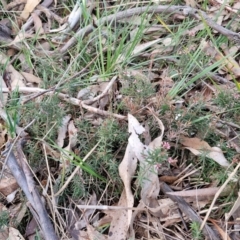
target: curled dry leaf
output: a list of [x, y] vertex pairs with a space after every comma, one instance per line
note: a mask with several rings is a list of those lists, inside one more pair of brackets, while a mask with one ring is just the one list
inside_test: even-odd
[[229, 167], [230, 164], [229, 163], [224, 156], [224, 155], [221, 149], [217, 147], [212, 147], [206, 142], [197, 138], [190, 138], [183, 136], [181, 136], [180, 139], [180, 143], [186, 147], [186, 149], [190, 150], [193, 154], [198, 156], [203, 154], [207, 157], [212, 159], [219, 164], [224, 167]]
[[[125, 201], [127, 207], [133, 207], [134, 200], [131, 188], [131, 181], [134, 174], [136, 170], [137, 164], [139, 160], [141, 169], [145, 169], [142, 178], [143, 180], [141, 184], [142, 188], [141, 193], [142, 200], [145, 206], [154, 208], [159, 206], [157, 201], [157, 197], [159, 193], [160, 188], [158, 176], [158, 172], [155, 166], [150, 164], [146, 159], [149, 152], [157, 148], [160, 148], [162, 144], [162, 140], [164, 131], [164, 127], [160, 119], [158, 119], [154, 112], [150, 111], [154, 117], [157, 121], [161, 130], [161, 135], [155, 139], [147, 146], [142, 143], [139, 138], [139, 135], [143, 133], [145, 129], [138, 121], [135, 117], [128, 113], [128, 132], [131, 134], [128, 140], [128, 144], [123, 160], [119, 166], [119, 172], [120, 176], [123, 181], [125, 189], [123, 191], [121, 199]], [[132, 220], [132, 211], [128, 210], [124, 215], [124, 211], [120, 212], [120, 216], [124, 219], [125, 224], [122, 230], [122, 234], [127, 234], [126, 231], [130, 225]], [[118, 232], [116, 230], [111, 232], [112, 239], [117, 236]], [[113, 222], [119, 222], [119, 217], [113, 216]], [[159, 216], [159, 213], [155, 214]]]
[[66, 139], [67, 127], [68, 129], [68, 124], [71, 118], [71, 115], [68, 115], [64, 117], [62, 121], [62, 123], [58, 130], [58, 134], [57, 143], [59, 147], [63, 147], [64, 141], [65, 137]]
[[35, 32], [37, 35], [44, 34], [44, 30], [42, 26], [42, 22], [38, 15], [37, 14], [33, 12], [31, 15], [33, 19], [34, 22]]
[[61, 150], [61, 162], [63, 163], [63, 167], [64, 171], [68, 170], [70, 164], [74, 157], [70, 152], [72, 152], [72, 148], [76, 145], [77, 141], [77, 129], [74, 125], [73, 120], [69, 122], [68, 127], [68, 132], [69, 140], [68, 144], [65, 148], [64, 147], [62, 152]]
[[180, 139], [181, 144], [187, 147], [188, 147], [199, 150], [211, 150], [211, 146], [206, 142], [198, 138], [189, 138], [182, 135], [181, 134]]
[[19, 187], [15, 179], [16, 178], [11, 177], [13, 178], [2, 178], [0, 182], [0, 192], [4, 195], [6, 196], [10, 194], [19, 188]]
[[[108, 240], [125, 239], [127, 238], [128, 234], [128, 230], [129, 226], [128, 219], [129, 213], [128, 215], [128, 210], [122, 209], [124, 210], [119, 210], [115, 211], [112, 217], [111, 225], [109, 231], [108, 236]], [[128, 203], [127, 200], [127, 198], [125, 190], [123, 190], [120, 199], [118, 203], [118, 206], [122, 206], [126, 207]]]
[[20, 232], [16, 229], [12, 227], [10, 227], [9, 230], [9, 234], [8, 239], [11, 240], [24, 240], [24, 239]]
[[[145, 130], [136, 119], [130, 114], [128, 114], [128, 132], [132, 134], [129, 138], [129, 142], [123, 159], [119, 166], [119, 174], [124, 184], [126, 197], [127, 207], [133, 207], [134, 199], [131, 188], [131, 181], [134, 174], [136, 170], [137, 165], [137, 161], [136, 154], [134, 150], [133, 144], [136, 143], [140, 144], [140, 152], [142, 148], [138, 135], [139, 134], [143, 133]], [[127, 223], [130, 224], [131, 220], [132, 211], [130, 209], [128, 212]]]
[[6, 65], [5, 74], [7, 77], [7, 87], [11, 87], [11, 89], [13, 89], [21, 87], [25, 87], [24, 78], [18, 71], [16, 71], [14, 67], [10, 64], [8, 64], [9, 60], [9, 58], [5, 55], [2, 53], [0, 53], [0, 64], [2, 65]]
[[151, 109], [149, 109], [151, 113], [157, 122], [161, 131], [161, 135], [153, 140], [149, 145], [148, 147], [144, 149], [145, 153], [145, 157], [146, 158], [142, 159], [139, 158], [141, 168], [146, 170], [143, 176], [142, 188], [141, 193], [142, 200], [146, 206], [153, 208], [157, 208], [159, 206], [157, 200], [158, 195], [160, 190], [160, 187], [158, 175], [158, 170], [156, 166], [149, 163], [146, 159], [148, 152], [152, 151], [158, 148], [161, 148], [162, 144], [162, 140], [164, 132], [164, 126], [162, 122], [161, 121]]
[[23, 11], [22, 12], [20, 16], [21, 17], [26, 20], [36, 7], [41, 1], [42, 0], [28, 0], [25, 6]]
[[[218, 187], [210, 187], [208, 188], [196, 189], [183, 191], [171, 192], [170, 192], [166, 194], [172, 195], [184, 197], [193, 197], [197, 199], [200, 197], [213, 196], [216, 194], [219, 189]], [[225, 196], [230, 194], [230, 188], [226, 188], [221, 194], [221, 196]]]
[[98, 239], [99, 240], [107, 240], [107, 236], [105, 236], [96, 230], [90, 225], [87, 226], [87, 231], [89, 239], [92, 240]]
[[64, 149], [70, 150], [68, 151], [72, 150], [72, 148], [76, 146], [77, 140], [77, 133], [78, 131], [74, 124], [73, 120], [72, 119], [69, 123], [68, 128], [69, 139], [69, 143], [67, 147]]
[[16, 195], [16, 193], [19, 191], [17, 190], [14, 191], [7, 196], [6, 199], [8, 202], [9, 203], [11, 203], [14, 199]]
[[24, 77], [25, 78], [27, 82], [32, 83], [34, 83], [38, 85], [43, 81], [38, 77], [37, 77], [34, 75], [30, 73], [24, 72], [20, 72]]

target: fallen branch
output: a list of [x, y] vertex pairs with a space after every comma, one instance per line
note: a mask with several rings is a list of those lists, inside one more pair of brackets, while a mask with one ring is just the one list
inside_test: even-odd
[[[20, 166], [16, 158], [11, 149], [12, 149], [12, 144], [9, 144], [9, 145], [2, 154], [5, 158], [5, 161], [7, 161], [7, 165], [10, 170], [12, 174], [15, 178], [18, 184], [25, 194], [31, 206], [34, 211], [33, 213], [43, 232], [45, 239], [58, 240], [58, 238], [54, 231], [54, 229], [48, 215], [46, 210], [44, 207], [39, 194], [36, 187], [35, 186], [34, 181], [30, 174], [28, 174], [30, 170], [28, 170], [28, 167], [25, 163], [24, 169]], [[24, 160], [20, 162], [23, 164]], [[5, 157], [8, 156], [8, 159]], [[27, 177], [26, 175], [27, 172]]]
[[210, 18], [208, 16], [205, 12], [186, 6], [172, 6], [166, 5], [168, 6], [155, 6], [139, 7], [130, 9], [110, 15], [102, 18], [94, 22], [94, 24], [90, 24], [82, 29], [78, 30], [76, 34], [60, 49], [60, 53], [64, 54], [70, 48], [77, 43], [77, 39], [85, 37], [89, 34], [95, 29], [95, 25], [108, 24], [110, 25], [122, 19], [131, 17], [135, 15], [144, 14], [142, 13], [151, 14], [161, 13], [172, 14], [178, 14], [186, 16], [190, 16], [199, 20], [204, 20], [208, 26], [209, 26], [220, 33], [226, 36], [231, 40], [232, 40], [238, 44], [240, 44], [240, 34], [227, 29], [216, 23]]
[[[60, 99], [71, 104], [75, 106], [80, 106], [85, 109], [93, 113], [95, 113], [104, 116], [111, 116], [121, 120], [126, 119], [126, 116], [125, 116], [118, 114], [113, 113], [103, 110], [90, 106], [85, 103], [85, 101], [82, 101], [76, 98], [71, 97], [68, 95], [63, 93], [59, 93], [53, 90], [48, 90], [40, 88], [33, 88], [23, 87], [19, 87], [18, 90], [18, 92], [23, 93], [43, 93], [38, 95], [39, 96], [44, 94], [48, 95], [52, 95], [56, 94]], [[11, 91], [7, 88], [3, 88], [1, 89], [3, 93], [7, 93]], [[100, 97], [96, 97], [95, 100], [98, 100], [103, 97], [103, 95], [102, 93]], [[114, 80], [110, 82], [109, 87], [114, 83], [115, 79]], [[27, 101], [22, 101], [25, 102]]]

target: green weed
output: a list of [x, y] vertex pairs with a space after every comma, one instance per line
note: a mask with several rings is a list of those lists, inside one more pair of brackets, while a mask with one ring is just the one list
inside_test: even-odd
[[197, 222], [193, 222], [190, 224], [191, 232], [192, 236], [194, 240], [202, 240], [203, 238], [202, 232], [200, 230], [200, 224]]
[[9, 220], [9, 213], [6, 211], [1, 211], [0, 214], [0, 232], [4, 227], [8, 226]]

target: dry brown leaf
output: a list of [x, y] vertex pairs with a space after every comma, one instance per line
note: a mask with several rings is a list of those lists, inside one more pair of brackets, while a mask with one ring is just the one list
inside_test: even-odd
[[[129, 228], [128, 219], [128, 215], [127, 210], [123, 209], [124, 210], [118, 210], [113, 214], [111, 224], [108, 235], [108, 240], [115, 240], [126, 239], [128, 234], [128, 226]], [[127, 200], [125, 190], [123, 190], [119, 201], [118, 206], [121, 206], [126, 207], [128, 203], [127, 204]]]
[[14, 69], [12, 65], [9, 65], [7, 68], [8, 73], [10, 73], [11, 79], [11, 88], [12, 90], [17, 89], [20, 87], [24, 87], [26, 86], [25, 84], [25, 80], [23, 76], [17, 71]]
[[224, 167], [228, 167], [230, 165], [229, 163], [224, 156], [224, 155], [221, 149], [217, 147], [210, 147], [210, 145], [206, 142], [198, 138], [190, 138], [183, 136], [181, 136], [180, 139], [180, 143], [186, 147], [186, 149], [190, 150], [193, 154], [198, 156], [204, 154], [205, 154], [205, 156], [212, 159], [219, 164]]
[[39, 77], [37, 77], [34, 75], [30, 73], [24, 72], [20, 72], [24, 77], [25, 78], [27, 82], [31, 83], [35, 83], [39, 85], [42, 81]]
[[21, 222], [25, 215], [28, 210], [26, 203], [23, 201], [18, 204], [14, 203], [14, 205], [12, 205], [9, 209], [11, 215], [15, 217], [16, 222], [19, 223]]
[[[129, 207], [133, 207], [134, 201], [134, 197], [132, 193], [131, 186], [131, 182], [132, 178], [134, 175], [137, 165], [137, 158], [136, 158], [132, 148], [129, 143], [125, 152], [125, 153], [124, 157], [122, 161], [119, 166], [119, 174], [124, 184], [125, 191], [127, 204], [126, 206]], [[131, 218], [132, 212], [133, 211], [129, 210], [128, 214], [128, 218], [127, 220], [129, 224], [131, 220]]]
[[15, 179], [16, 178], [11, 177], [13, 178], [2, 178], [0, 182], [0, 192], [4, 195], [6, 196], [10, 194], [14, 191], [18, 189], [19, 187]]
[[227, 67], [229, 71], [233, 73], [236, 77], [239, 77], [240, 75], [240, 67], [238, 63], [234, 58], [233, 55], [228, 47], [225, 46], [221, 48], [223, 49], [225, 55], [227, 56], [227, 60], [228, 62]]
[[65, 148], [64, 147], [62, 152], [61, 150], [61, 162], [63, 163], [62, 165], [64, 169], [64, 171], [69, 170], [69, 167], [74, 157], [71, 153], [72, 152], [72, 148], [76, 145], [77, 141], [77, 129], [74, 125], [73, 120], [71, 120], [68, 125], [68, 132], [69, 140], [68, 144]]
[[96, 230], [90, 225], [87, 226], [87, 231], [89, 239], [92, 240], [97, 240], [95, 239], [100, 240], [107, 240], [107, 236], [105, 236]]
[[[214, 196], [217, 192], [220, 189], [217, 187], [209, 187], [211, 188], [206, 188], [190, 190], [182, 191], [172, 192], [168, 192], [167, 194], [176, 196], [187, 197], [193, 197], [197, 199], [200, 195], [201, 197], [210, 196]], [[221, 196], [228, 194], [229, 194], [229, 189], [226, 189], [225, 191], [220, 194], [222, 194]]]
[[[134, 117], [130, 114], [128, 114], [128, 132], [131, 134], [129, 138], [129, 142], [126, 149], [124, 157], [122, 161], [119, 166], [119, 174], [124, 184], [126, 197], [127, 207], [133, 207], [134, 199], [131, 189], [131, 183], [132, 177], [133, 177], [136, 170], [137, 164], [136, 151], [133, 149], [138, 148], [141, 152], [142, 146], [139, 149], [135, 144], [137, 143], [141, 145], [141, 143], [138, 137], [138, 134], [142, 134], [145, 130], [140, 124], [135, 117]], [[130, 221], [131, 223], [132, 212], [130, 209], [126, 220], [129, 227]]]
[[195, 0], [185, 0], [187, 6], [194, 7], [192, 8], [196, 7], [197, 3]]
[[10, 203], [14, 200], [16, 195], [18, 191], [19, 190], [16, 190], [14, 191], [7, 196], [6, 199], [8, 202], [9, 203]]
[[[151, 164], [145, 159], [141, 159], [139, 158], [141, 168], [146, 170], [143, 177], [141, 195], [142, 200], [146, 206], [153, 208], [157, 208], [159, 206], [157, 200], [158, 194], [159, 196], [160, 187], [158, 175], [158, 170], [156, 166]], [[145, 158], [150, 150], [151, 151], [152, 151], [158, 148], [161, 148], [162, 144], [162, 140], [164, 132], [164, 126], [162, 122], [150, 108], [150, 112], [158, 123], [159, 127], [161, 131], [161, 135], [153, 140], [146, 149], [145, 145], [142, 149], [141, 155], [145, 150]]]
[[24, 240], [23, 236], [22, 236], [18, 230], [12, 227], [9, 227], [9, 233], [8, 240]]
[[23, 11], [22, 12], [20, 16], [21, 17], [26, 20], [36, 7], [41, 1], [42, 0], [28, 0], [25, 6]]
[[9, 58], [5, 55], [2, 53], [0, 53], [0, 64], [5, 65], [6, 65], [5, 74], [7, 74], [9, 79], [8, 78], [8, 83], [12, 90], [19, 87], [25, 87], [24, 78], [19, 72], [15, 70], [15, 68], [10, 64], [6, 64], [9, 62]]
[[31, 15], [33, 19], [34, 23], [35, 33], [38, 35], [44, 34], [44, 30], [42, 26], [42, 22], [38, 15], [37, 14], [33, 12]]
[[67, 128], [68, 130], [68, 124], [71, 118], [71, 115], [68, 115], [64, 117], [62, 121], [62, 123], [58, 130], [58, 132], [57, 145], [62, 148], [64, 143], [64, 139], [66, 138]]
[[16, 36], [12, 42], [10, 42], [10, 45], [14, 45], [18, 43], [23, 41], [24, 40], [28, 38], [33, 38], [34, 36], [35, 35], [24, 32], [19, 32]]
[[205, 27], [204, 23], [202, 23], [198, 24], [198, 25], [194, 27], [189, 30], [186, 31], [186, 35], [187, 33], [188, 35], [193, 37], [194, 36], [195, 36], [198, 31], [205, 29]]
[[67, 147], [66, 148], [66, 149], [71, 150], [72, 150], [72, 148], [76, 146], [77, 140], [77, 135], [78, 131], [74, 124], [73, 120], [72, 119], [69, 123], [68, 128], [69, 139], [69, 143]]
[[[34, 218], [32, 218], [28, 223], [26, 228], [25, 235], [29, 240], [30, 236], [34, 235], [33, 236], [33, 237], [35, 236], [36, 232], [38, 229], [38, 224]], [[34, 239], [36, 238], [32, 238]]]
[[0, 239], [3, 240], [8, 239], [9, 235], [9, 231], [7, 227], [5, 226], [3, 226], [0, 232]]
[[211, 150], [211, 146], [206, 142], [198, 138], [189, 138], [182, 135], [180, 137], [180, 143], [186, 147], [188, 147], [198, 150]]
[[36, 49], [44, 51], [50, 51], [51, 47], [50, 43], [47, 41], [43, 40], [39, 40], [36, 44]]

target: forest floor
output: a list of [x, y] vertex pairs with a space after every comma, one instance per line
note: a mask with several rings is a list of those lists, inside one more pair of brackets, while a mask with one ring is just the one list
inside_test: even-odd
[[10, 1], [0, 0], [0, 80], [1, 84], [0, 119], [1, 170], [0, 175], [0, 239], [107, 239], [112, 240], [129, 239], [217, 239], [240, 239], [240, 198], [239, 194], [240, 140], [239, 136], [240, 130], [240, 55], [240, 2], [232, 0], [181, 0], [165, 1], [158, 0], [136, 1], [130, 0], [100, 1], [75, 1], [30, 0]]

